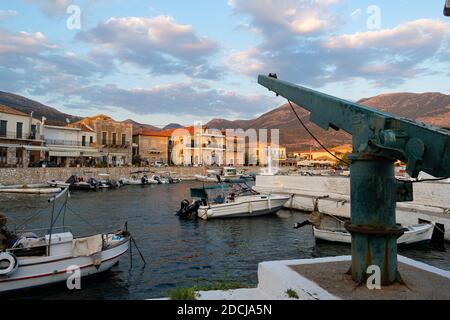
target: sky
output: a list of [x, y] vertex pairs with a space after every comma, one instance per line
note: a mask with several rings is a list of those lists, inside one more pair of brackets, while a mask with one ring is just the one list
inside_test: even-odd
[[257, 74], [277, 73], [279, 78], [354, 101], [367, 97], [389, 92], [433, 92], [450, 93], [450, 18], [443, 16], [444, 0], [403, 0], [397, 1], [377, 0], [154, 0], [1, 0], [0, 5], [0, 91], [13, 92], [54, 107], [63, 112], [83, 116], [105, 113], [118, 120], [132, 119], [138, 122], [162, 126], [172, 122], [190, 126], [196, 121], [206, 122], [214, 118], [237, 119], [251, 119], [286, 102], [257, 84]]

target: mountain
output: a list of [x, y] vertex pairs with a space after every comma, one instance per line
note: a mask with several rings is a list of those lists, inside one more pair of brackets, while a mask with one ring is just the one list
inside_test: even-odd
[[53, 108], [35, 101], [29, 99], [22, 96], [10, 93], [0, 91], [0, 104], [4, 105], [28, 114], [34, 112], [33, 116], [38, 119], [40, 119], [44, 116], [47, 118], [46, 123], [54, 125], [66, 125], [66, 118], [73, 122], [81, 120], [81, 118], [79, 117], [63, 113]]
[[183, 126], [179, 124], [175, 123], [171, 123], [167, 125], [162, 128], [162, 130], [174, 129], [183, 128]]
[[[409, 93], [394, 93], [392, 94], [384, 94], [369, 98], [365, 98], [358, 101], [358, 103], [386, 112], [399, 116], [413, 119], [435, 126], [450, 128], [450, 95], [446, 95], [439, 93], [425, 93], [421, 94]], [[296, 118], [288, 104], [284, 104], [276, 109], [268, 112], [253, 120], [241, 120], [231, 121], [223, 119], [213, 119], [206, 125], [210, 128], [221, 129], [233, 129], [240, 128], [247, 130], [251, 128], [258, 129], [262, 128], [273, 129], [280, 129], [280, 143], [286, 146], [289, 151], [301, 150], [308, 149], [310, 145], [317, 145], [314, 140], [301, 125]], [[325, 145], [330, 147], [345, 144], [351, 142], [351, 136], [342, 131], [337, 131], [331, 130], [325, 131], [309, 121], [309, 113], [302, 108], [296, 107], [298, 115], [315, 136]]]
[[135, 121], [131, 119], [129, 119], [122, 121], [125, 123], [131, 123], [133, 126], [133, 131], [141, 129], [141, 128], [145, 130], [157, 131], [161, 130], [160, 128], [150, 125], [146, 124], [142, 124]]
[[389, 112], [399, 116], [409, 118], [439, 127], [450, 127], [450, 95], [446, 95], [434, 92], [421, 94], [411, 93], [402, 93], [384, 94], [370, 98], [360, 99], [359, 103], [385, 112]]

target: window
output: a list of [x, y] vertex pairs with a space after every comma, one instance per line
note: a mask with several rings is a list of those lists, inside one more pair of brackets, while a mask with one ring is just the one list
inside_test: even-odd
[[17, 122], [16, 127], [16, 137], [17, 139], [21, 139], [23, 135], [23, 123], [19, 122]]
[[7, 163], [7, 148], [5, 147], [0, 147], [0, 166], [6, 165]]
[[23, 165], [23, 149], [19, 148], [16, 148], [16, 156], [17, 164], [21, 165], [22, 163]]
[[105, 145], [107, 144], [107, 132], [102, 132], [102, 144]]
[[117, 134], [116, 133], [112, 133], [112, 144], [115, 145], [116, 145], [117, 140], [116, 139]]
[[86, 146], [86, 136], [83, 135], [82, 138], [82, 146]]
[[90, 145], [94, 144], [93, 143], [93, 136], [90, 136], [89, 141]]
[[31, 137], [29, 138], [33, 139], [36, 139], [36, 136], [37, 128], [35, 124], [34, 124], [32, 125], [31, 126]]
[[7, 133], [7, 121], [5, 120], [0, 120], [0, 137], [6, 137]]
[[126, 134], [122, 134], [122, 145], [125, 146], [126, 144]]

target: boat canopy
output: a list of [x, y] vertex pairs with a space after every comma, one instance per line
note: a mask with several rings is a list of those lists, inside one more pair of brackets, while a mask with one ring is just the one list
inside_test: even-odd
[[196, 198], [207, 199], [208, 197], [208, 191], [214, 190], [212, 191], [218, 191], [222, 190], [226, 192], [227, 190], [228, 192], [229, 186], [227, 185], [217, 185], [215, 186], [207, 186], [200, 188], [192, 188], [190, 189], [190, 193], [192, 198]]

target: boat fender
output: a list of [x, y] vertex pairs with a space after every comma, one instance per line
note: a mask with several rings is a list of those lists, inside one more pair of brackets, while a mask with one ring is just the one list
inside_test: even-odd
[[18, 261], [15, 255], [9, 252], [1, 252], [0, 255], [0, 262], [6, 261], [9, 262], [9, 267], [0, 269], [0, 276], [4, 276], [9, 275], [13, 273], [17, 270], [18, 266]]

